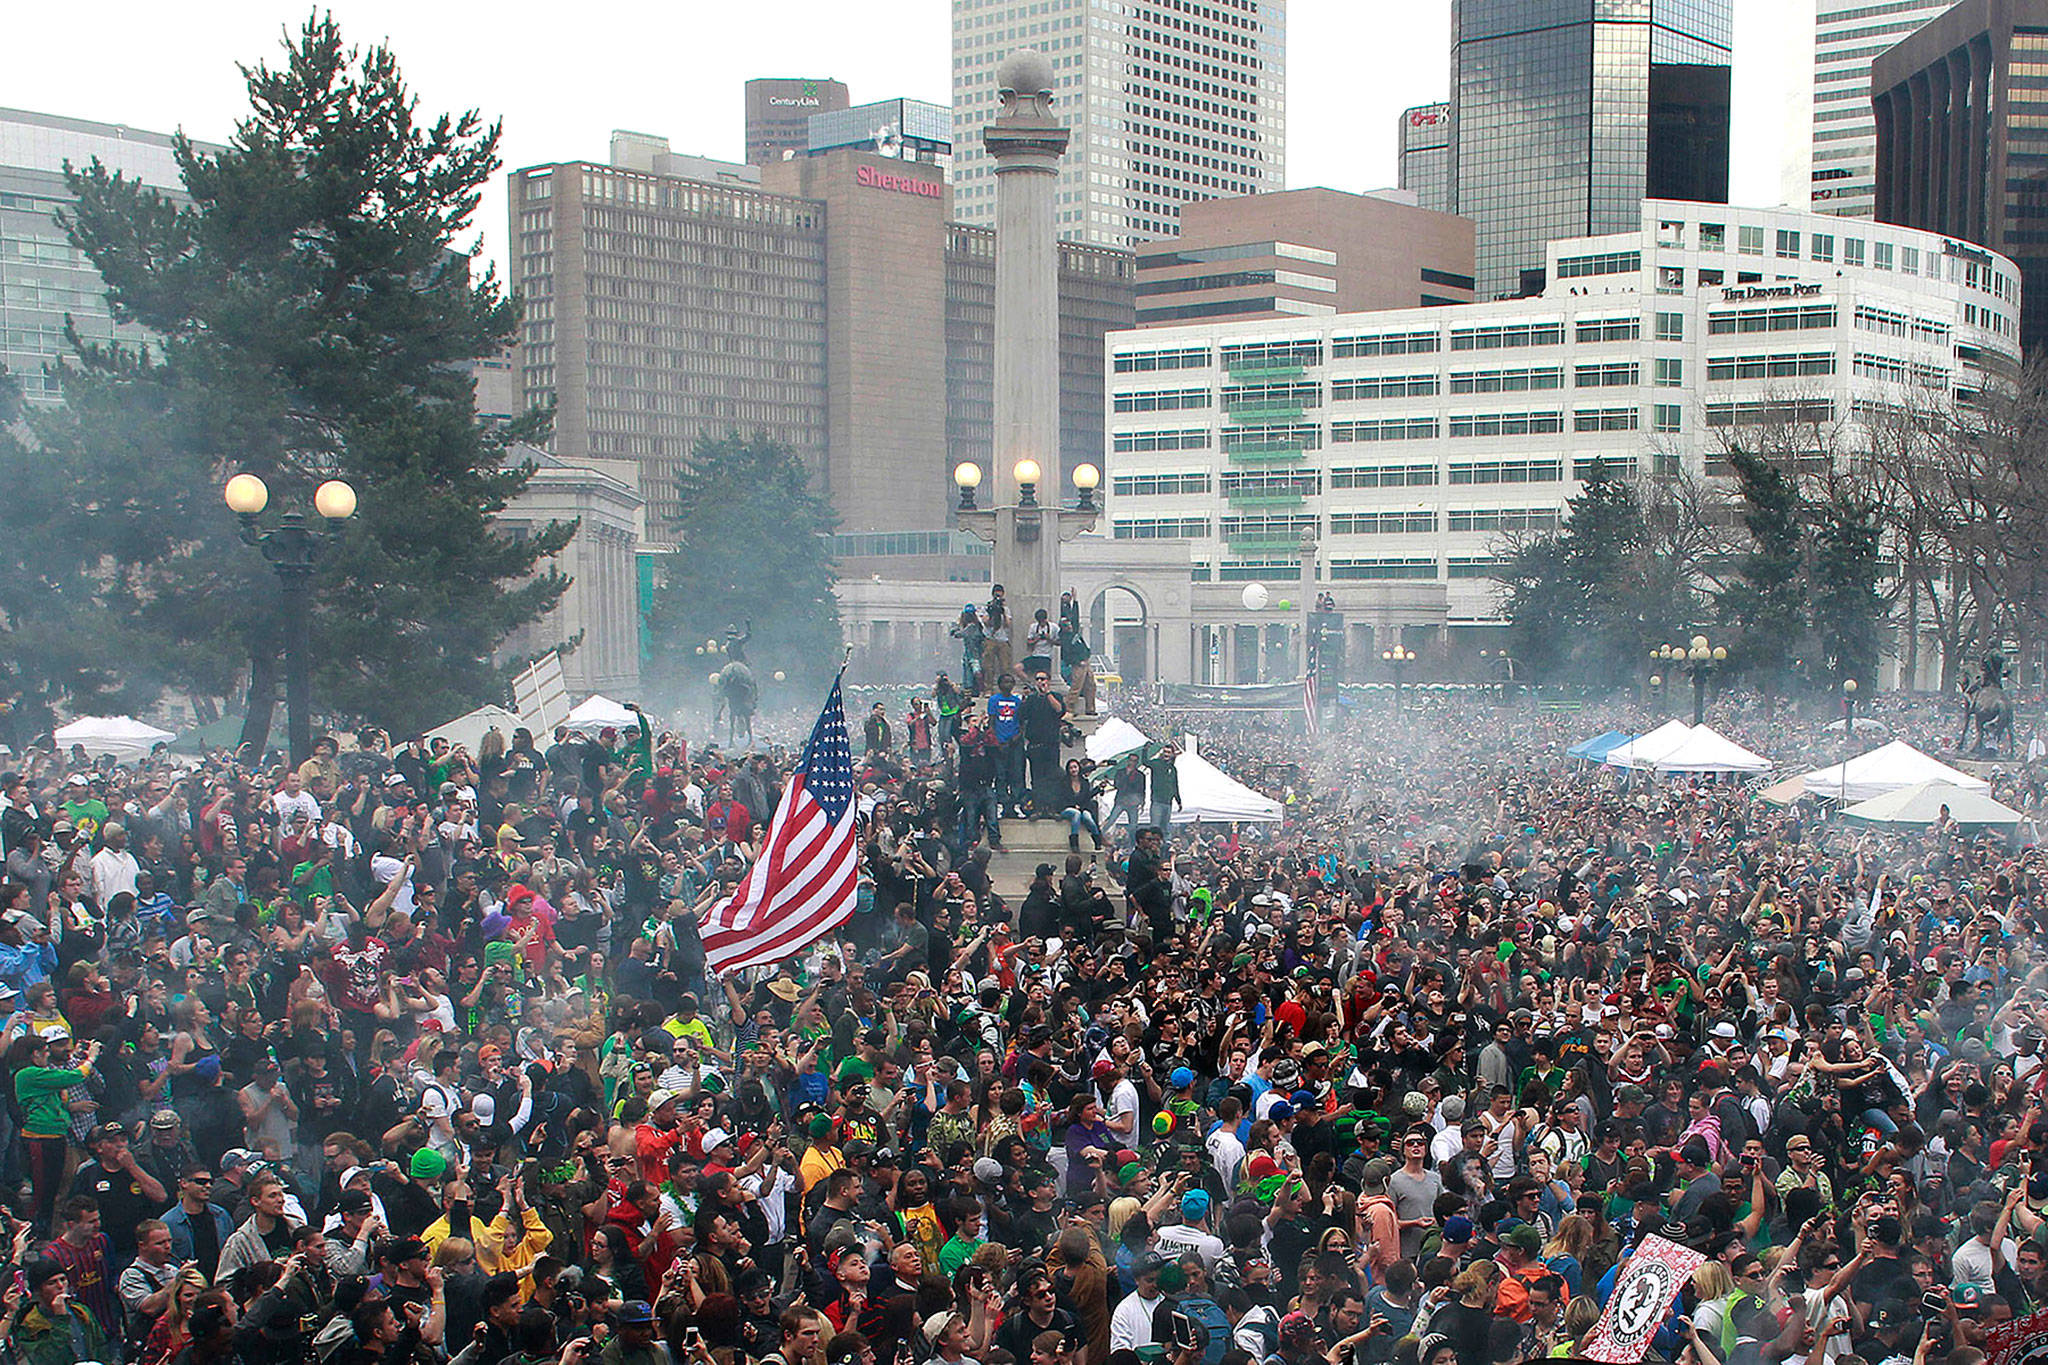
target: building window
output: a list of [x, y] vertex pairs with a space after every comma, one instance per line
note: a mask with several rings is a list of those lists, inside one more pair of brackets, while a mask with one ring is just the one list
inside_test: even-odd
[[1337, 534], [1371, 535], [1435, 533], [1436, 529], [1436, 513], [1432, 510], [1398, 510], [1378, 512], [1333, 512], [1330, 517], [1330, 533]]
[[1112, 440], [1114, 453], [1135, 453], [1161, 451], [1205, 450], [1211, 447], [1210, 432], [1206, 429], [1191, 430], [1170, 430], [1114, 433]]
[[1563, 370], [1561, 366], [1523, 367], [1477, 371], [1455, 372], [1451, 376], [1450, 391], [1453, 395], [1483, 393], [1554, 390], [1563, 388]]
[[1205, 389], [1123, 392], [1113, 396], [1113, 411], [1119, 413], [1208, 409], [1211, 405], [1211, 393]]
[[1448, 470], [1448, 482], [1452, 485], [1469, 485], [1515, 483], [1558, 482], [1563, 480], [1563, 465], [1561, 459], [1510, 459], [1452, 463]]
[[1795, 423], [1831, 423], [1834, 419], [1834, 403], [1828, 399], [1793, 399], [1711, 403], [1707, 406], [1706, 423], [1709, 428], [1737, 426], [1780, 425]]
[[1331, 560], [1329, 570], [1332, 580], [1433, 580], [1437, 578], [1437, 567], [1434, 558], [1336, 558]]
[[1842, 261], [1845, 266], [1860, 267], [1865, 266], [1865, 241], [1859, 238], [1849, 237], [1842, 241]]
[[1740, 226], [1739, 231], [1739, 253], [1746, 255], [1761, 256], [1765, 254], [1765, 231], [1762, 227], [1748, 226]]
[[1338, 467], [1329, 470], [1329, 485], [1332, 490], [1398, 487], [1433, 486], [1438, 483], [1438, 468], [1433, 464], [1416, 464], [1412, 463]]
[[1775, 256], [1781, 259], [1799, 259], [1801, 252], [1801, 233], [1797, 230], [1778, 229], [1776, 233]]
[[1681, 406], [1676, 404], [1655, 404], [1653, 408], [1653, 431], [1660, 433], [1675, 433], [1681, 431]]
[[1207, 538], [1210, 533], [1210, 521], [1204, 517], [1169, 518], [1118, 519], [1113, 522], [1113, 539], [1124, 540], [1174, 539]]
[[1574, 411], [1573, 428], [1575, 432], [1635, 431], [1639, 426], [1639, 412], [1635, 407], [1623, 408], [1582, 409]]
[[1684, 337], [1684, 314], [1679, 312], [1669, 312], [1661, 311], [1656, 314], [1656, 339], [1660, 341], [1682, 341]]
[[1608, 362], [1576, 365], [1574, 374], [1575, 388], [1597, 387], [1635, 386], [1639, 381], [1639, 365], [1635, 362]]
[[1637, 340], [1640, 336], [1640, 319], [1637, 315], [1622, 318], [1602, 319], [1580, 319], [1575, 323], [1574, 340], [1580, 343], [1612, 342]]
[[1174, 495], [1208, 493], [1211, 481], [1210, 473], [1196, 472], [1121, 475], [1113, 479], [1113, 492], [1118, 496]]
[[1434, 353], [1440, 351], [1440, 338], [1438, 332], [1431, 331], [1406, 331], [1332, 338], [1331, 349], [1332, 359], [1361, 358], [1388, 355]]
[[1435, 417], [1397, 417], [1384, 419], [1332, 422], [1330, 430], [1331, 444], [1432, 439], [1438, 435], [1438, 423]]
[[1553, 434], [1563, 431], [1562, 412], [1531, 412], [1455, 414], [1449, 418], [1448, 435], [1454, 438]]
[[1837, 315], [1835, 306], [1831, 304], [1770, 308], [1753, 308], [1709, 314], [1709, 335], [1786, 331], [1835, 327]]
[[1800, 353], [1731, 355], [1709, 357], [1707, 375], [1708, 382], [1824, 376], [1836, 373], [1836, 360], [1833, 351]]
[[1446, 511], [1446, 529], [1451, 532], [1554, 531], [1562, 524], [1562, 514], [1558, 508], [1462, 508]]
[[1211, 361], [1211, 351], [1206, 347], [1143, 351], [1119, 354], [1114, 357], [1114, 372], [1119, 374], [1207, 367]]
[[1575, 278], [1591, 276], [1638, 272], [1641, 267], [1640, 251], [1629, 251], [1560, 258], [1558, 264], [1559, 278]]
[[1718, 223], [1704, 223], [1699, 224], [1699, 251], [1704, 252], [1716, 252], [1726, 250], [1725, 225]]
[[1681, 387], [1683, 383], [1683, 360], [1679, 358], [1664, 357], [1654, 360], [1654, 385], [1660, 387]]
[[1833, 234], [1816, 232], [1810, 235], [1810, 258], [1817, 262], [1833, 262], [1835, 240]]
[[1564, 339], [1562, 322], [1500, 325], [1453, 329], [1451, 350], [1458, 351], [1532, 347], [1562, 344]]
[[1498, 557], [1463, 557], [1453, 556], [1448, 559], [1446, 566], [1447, 577], [1454, 580], [1464, 579], [1493, 578], [1508, 561]]
[[1403, 376], [1378, 376], [1333, 380], [1331, 388], [1332, 401], [1350, 401], [1433, 396], [1439, 392], [1439, 380], [1435, 374]]
[[1872, 243], [1872, 265], [1874, 269], [1889, 271], [1893, 269], [1893, 260], [1894, 244], [1887, 241], [1877, 241]]

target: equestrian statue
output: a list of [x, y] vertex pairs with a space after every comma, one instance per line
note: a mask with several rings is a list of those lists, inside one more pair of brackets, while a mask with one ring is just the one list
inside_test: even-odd
[[714, 686], [717, 702], [713, 719], [714, 732], [721, 714], [726, 718], [728, 726], [728, 745], [739, 743], [739, 735], [744, 732], [748, 749], [755, 743], [752, 721], [758, 705], [758, 685], [744, 654], [745, 645], [751, 637], [751, 619], [744, 626], [729, 624], [724, 634], [724, 652], [728, 660], [716, 676]]
[[[1966, 667], [1958, 684], [1965, 697], [1963, 727], [1956, 744], [1957, 752], [1964, 755], [2010, 755], [2015, 740], [2014, 705], [2004, 686], [2007, 665], [2003, 655], [1995, 650], [1985, 655], [1981, 668], [1973, 672]], [[1976, 728], [1976, 744], [1974, 748], [1967, 747], [1973, 722]]]

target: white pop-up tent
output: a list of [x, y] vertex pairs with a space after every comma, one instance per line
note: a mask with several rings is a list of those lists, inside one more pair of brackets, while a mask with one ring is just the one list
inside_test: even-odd
[[1630, 742], [1610, 750], [1602, 761], [1609, 766], [1630, 769], [1651, 769], [1658, 759], [1675, 750], [1690, 732], [1692, 727], [1681, 720], [1673, 719]]
[[118, 762], [136, 762], [146, 757], [156, 745], [168, 743], [176, 739], [175, 733], [155, 727], [126, 716], [81, 718], [55, 730], [54, 739], [59, 749], [67, 752], [75, 746], [82, 746], [90, 757], [112, 757]]
[[1852, 805], [1843, 812], [1846, 817], [1867, 823], [1892, 826], [1925, 826], [1933, 823], [1945, 807], [1953, 821], [1965, 827], [2018, 825], [2026, 816], [1996, 800], [1986, 790], [1965, 788], [1942, 782], [1921, 782]]
[[1196, 752], [1196, 741], [1190, 737], [1174, 763], [1181, 790], [1181, 807], [1174, 812], [1173, 823], [1184, 824], [1200, 821], [1225, 822], [1277, 822], [1283, 819], [1283, 809], [1278, 801], [1263, 796], [1226, 775]]
[[1649, 766], [1658, 773], [1753, 773], [1766, 771], [1772, 766], [1769, 760], [1724, 737], [1710, 727], [1702, 725], [1692, 728], [1675, 748], [1650, 761]]
[[426, 733], [429, 739], [443, 738], [453, 746], [459, 745], [475, 756], [484, 735], [491, 729], [498, 729], [509, 742], [514, 731], [525, 724], [519, 715], [500, 706], [487, 704]]
[[1939, 782], [1967, 790], [1988, 791], [1987, 782], [1936, 760], [1902, 740], [1895, 740], [1844, 762], [1801, 774], [1805, 794], [1841, 801], [1860, 802], [1924, 782]]
[[622, 705], [600, 694], [594, 694], [573, 708], [563, 722], [569, 729], [581, 732], [593, 732], [607, 728], [624, 729], [638, 727], [638, 715]]
[[[1182, 803], [1172, 818], [1176, 825], [1201, 821], [1224, 822], [1277, 822], [1285, 817], [1280, 803], [1259, 794], [1228, 776], [1198, 753], [1198, 740], [1184, 736], [1175, 763]], [[1119, 717], [1108, 717], [1087, 740], [1086, 751], [1091, 761], [1108, 762], [1153, 742], [1141, 731]]]
[[1087, 757], [1094, 762], [1104, 762], [1139, 748], [1151, 741], [1133, 725], [1119, 717], [1109, 717], [1087, 738], [1085, 749]]

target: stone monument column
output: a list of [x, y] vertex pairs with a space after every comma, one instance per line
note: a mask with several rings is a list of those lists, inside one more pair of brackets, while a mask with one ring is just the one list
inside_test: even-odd
[[[993, 540], [993, 581], [1004, 585], [1013, 614], [1013, 649], [1022, 657], [1024, 630], [1038, 607], [1056, 616], [1061, 587], [1059, 571], [1060, 509], [1066, 488], [1060, 449], [1058, 266], [1055, 213], [1059, 163], [1069, 144], [1069, 131], [1052, 113], [1054, 75], [1049, 61], [1034, 48], [1014, 51], [999, 68], [999, 115], [984, 131], [985, 146], [995, 164], [997, 205], [992, 474], [997, 523]], [[1040, 477], [1030, 489], [1022, 488], [1013, 471], [1024, 459], [1037, 463]]]

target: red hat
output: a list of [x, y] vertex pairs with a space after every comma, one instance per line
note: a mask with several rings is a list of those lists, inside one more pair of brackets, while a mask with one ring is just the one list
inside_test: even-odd
[[1092, 1068], [1092, 1078], [1099, 1080], [1113, 1073], [1116, 1069], [1115, 1064], [1112, 1060], [1105, 1058], [1097, 1061]]
[[751, 1132], [743, 1132], [738, 1137], [736, 1143], [738, 1152], [743, 1158], [749, 1154], [760, 1139], [758, 1134]]
[[513, 886], [507, 895], [507, 905], [510, 906], [533, 900], [536, 892], [522, 884], [518, 884]]
[[1261, 1153], [1250, 1160], [1246, 1174], [1253, 1184], [1269, 1177], [1281, 1174], [1281, 1169], [1276, 1161], [1268, 1155]]

